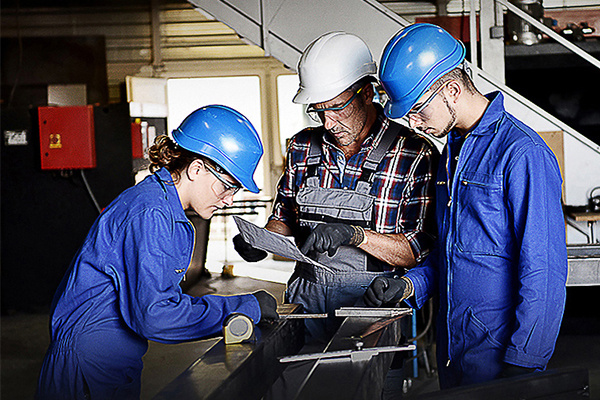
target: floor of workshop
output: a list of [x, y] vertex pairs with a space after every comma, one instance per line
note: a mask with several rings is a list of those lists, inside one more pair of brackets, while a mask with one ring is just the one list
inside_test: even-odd
[[[10, 316], [1, 316], [1, 398], [9, 400], [28, 400], [33, 399], [38, 374], [46, 348], [49, 342], [47, 313], [29, 314], [20, 313]], [[212, 276], [207, 285], [199, 285], [193, 288], [198, 293], [208, 290], [223, 295], [239, 293], [246, 293], [265, 288], [280, 301], [283, 297], [284, 283], [292, 272], [293, 263], [269, 259], [250, 265], [241, 260], [231, 245], [225, 245], [224, 241], [211, 239], [208, 251], [206, 265]], [[597, 318], [582, 317], [577, 315], [571, 318], [567, 312], [558, 340], [555, 352], [550, 363], [550, 368], [556, 368], [572, 366], [583, 366], [589, 370], [592, 399], [600, 399], [600, 330]], [[145, 367], [142, 378], [142, 399], [150, 399], [195, 361], [207, 348], [210, 342], [200, 341], [175, 345], [167, 345], [151, 342], [148, 352], [144, 358]], [[413, 379], [411, 388], [405, 398], [409, 399], [415, 395], [438, 390], [437, 377], [428, 377], [420, 361], [419, 377]], [[224, 264], [233, 265], [234, 278], [225, 279], [220, 276]], [[434, 364], [434, 356], [430, 353], [430, 360]]]

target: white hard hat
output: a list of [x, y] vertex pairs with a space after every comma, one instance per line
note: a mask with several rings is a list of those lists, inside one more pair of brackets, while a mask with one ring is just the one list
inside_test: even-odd
[[300, 84], [297, 93], [293, 99], [293, 103], [310, 104], [324, 102], [336, 97], [362, 78], [368, 76], [373, 75], [378, 71], [370, 51], [365, 42], [355, 35], [343, 32], [331, 32], [321, 36], [307, 46], [298, 63], [298, 69]]

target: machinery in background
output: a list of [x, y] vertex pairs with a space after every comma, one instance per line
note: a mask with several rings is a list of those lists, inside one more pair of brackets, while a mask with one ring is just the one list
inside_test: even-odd
[[[572, 42], [580, 42], [592, 37], [596, 29], [586, 21], [576, 23], [573, 21], [567, 22], [563, 19], [561, 23], [556, 19], [550, 16], [545, 16], [543, 4], [543, 0], [509, 0], [516, 6], [537, 20]], [[544, 41], [547, 37], [542, 32], [514, 14], [509, 12], [505, 17], [505, 37], [508, 44], [533, 45]], [[594, 21], [593, 17], [589, 15], [585, 17]]]
[[[542, 38], [541, 32], [525, 21], [512, 13], [508, 13], [506, 16], [505, 37], [509, 43], [514, 44], [532, 45], [540, 42]], [[544, 10], [542, 0], [511, 0], [511, 2], [522, 10], [529, 14], [538, 21], [548, 23], [549, 20], [544, 21]]]
[[590, 193], [588, 201], [588, 211], [591, 212], [600, 212], [600, 193], [599, 195], [595, 195], [596, 191], [600, 188], [600, 186], [593, 188], [590, 192]]
[[566, 27], [560, 30], [560, 34], [569, 40], [573, 42], [578, 42], [586, 40], [587, 36], [591, 35], [595, 32], [595, 28], [589, 26], [588, 22], [580, 22], [579, 24], [573, 23], [568, 23]]

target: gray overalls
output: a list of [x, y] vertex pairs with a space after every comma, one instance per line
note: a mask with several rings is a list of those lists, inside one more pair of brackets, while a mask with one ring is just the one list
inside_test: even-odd
[[[335, 319], [334, 312], [338, 307], [354, 306], [361, 297], [372, 280], [390, 267], [355, 246], [340, 246], [332, 258], [326, 253], [309, 252], [308, 256], [329, 268], [325, 269], [306, 263], [298, 262], [293, 275], [290, 279], [286, 293], [286, 303], [302, 304], [306, 313], [328, 313], [330, 317], [326, 320], [320, 319], [306, 319], [307, 340], [328, 341], [341, 322]], [[381, 162], [399, 134], [400, 126], [392, 122], [377, 146], [370, 151], [363, 165], [363, 171], [357, 182], [356, 189], [320, 188], [320, 178], [317, 173], [322, 155], [321, 150], [322, 130], [317, 129], [312, 137], [307, 162], [306, 178], [297, 196], [299, 224], [302, 230], [312, 230], [318, 223], [343, 223], [361, 226], [366, 229], [374, 230], [374, 205], [375, 197], [370, 193], [375, 172]]]

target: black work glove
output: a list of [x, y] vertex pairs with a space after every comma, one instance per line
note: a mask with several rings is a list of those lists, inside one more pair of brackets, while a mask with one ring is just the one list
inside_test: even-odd
[[379, 307], [386, 303], [397, 302], [404, 299], [404, 293], [408, 284], [405, 280], [399, 277], [397, 278], [391, 278], [379, 276], [373, 280], [363, 296], [363, 300], [368, 307]]
[[532, 373], [536, 371], [536, 369], [534, 368], [523, 367], [511, 364], [506, 363], [504, 369], [501, 374], [502, 379], [503, 378], [509, 378], [513, 377], [527, 374]]
[[260, 321], [269, 320], [275, 320], [280, 318], [276, 310], [277, 308], [277, 302], [275, 298], [271, 294], [264, 290], [259, 290], [259, 291], [252, 293], [258, 301], [260, 308], [261, 313], [261, 317]]
[[256, 262], [261, 260], [267, 257], [267, 252], [259, 249], [254, 248], [253, 246], [246, 242], [240, 233], [233, 238], [234, 248], [245, 261], [250, 262]]
[[339, 223], [330, 223], [326, 224], [319, 224], [310, 234], [301, 249], [302, 253], [306, 255], [310, 250], [314, 250], [320, 253], [328, 252], [329, 257], [333, 256], [341, 245], [348, 245], [355, 232], [354, 228], [350, 225]]

